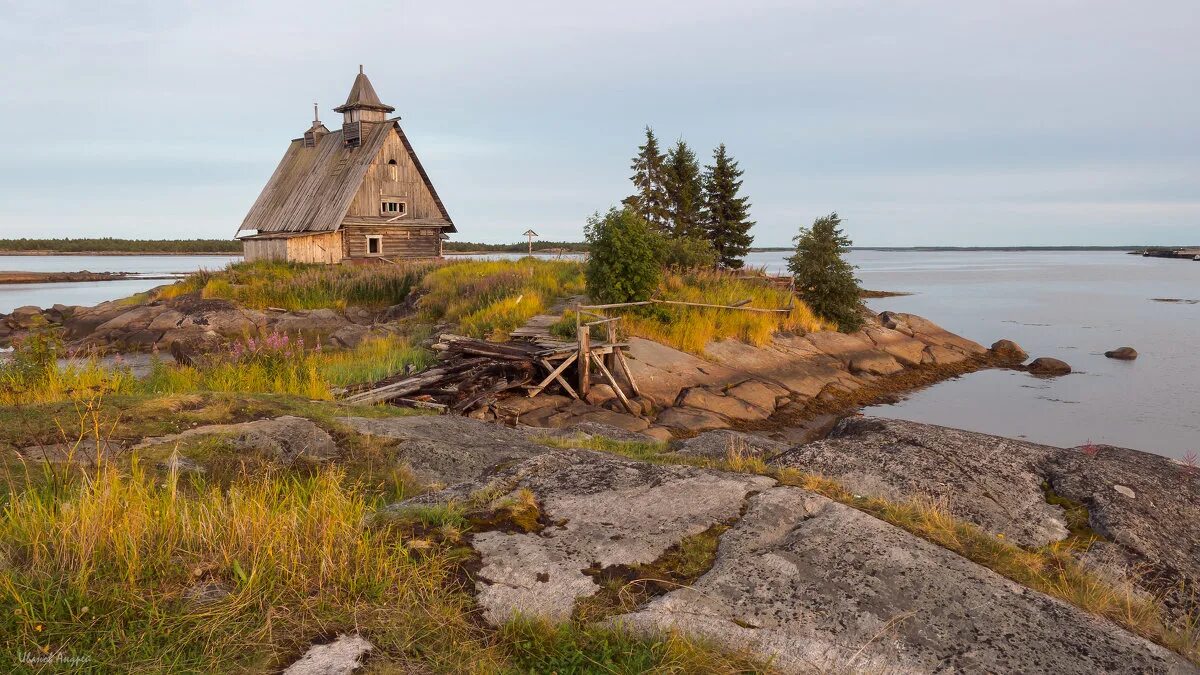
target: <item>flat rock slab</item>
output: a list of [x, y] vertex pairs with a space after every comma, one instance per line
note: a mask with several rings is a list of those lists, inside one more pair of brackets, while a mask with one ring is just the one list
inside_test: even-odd
[[313, 646], [298, 660], [283, 671], [283, 675], [349, 675], [363, 666], [366, 658], [375, 647], [362, 636], [341, 634], [333, 642]]
[[1174, 608], [1187, 613], [1200, 591], [1200, 470], [1158, 455], [1108, 446], [1098, 446], [1093, 454], [1072, 450], [1057, 451], [1048, 458], [1042, 470], [1056, 493], [1088, 505], [1091, 527], [1117, 544], [1124, 554], [1124, 565], [1129, 568], [1151, 568], [1143, 582], [1159, 592], [1167, 591], [1165, 600]]
[[658, 597], [641, 610], [614, 619], [635, 629], [676, 630], [710, 639], [733, 649], [751, 649], [785, 672], [864, 672], [897, 673], [970, 672], [1029, 673], [1191, 673], [1197, 670], [1177, 655], [1080, 610], [1022, 586], [946, 550], [863, 513], [798, 488], [776, 487], [752, 497], [744, 517], [721, 537], [715, 566], [689, 587]]
[[477, 582], [478, 602], [486, 619], [493, 624], [504, 623], [516, 612], [558, 621], [570, 618], [576, 599], [596, 594], [600, 587], [583, 571], [588, 568], [651, 563], [683, 538], [703, 532], [715, 524], [737, 518], [748, 494], [771, 487], [776, 482], [766, 477], [727, 473], [683, 466], [649, 464], [589, 451], [561, 451], [534, 457], [487, 480], [458, 485], [441, 492], [421, 496], [399, 505], [433, 503], [463, 498], [486, 486], [495, 491], [528, 488], [538, 497], [544, 516], [555, 524], [536, 534], [485, 532], [474, 536], [473, 545], [483, 559]]
[[157, 445], [167, 445], [195, 437], [211, 435], [228, 435], [232, 445], [239, 450], [261, 452], [271, 456], [284, 464], [290, 464], [298, 460], [311, 461], [325, 461], [338, 455], [338, 449], [332, 437], [323, 429], [307, 418], [286, 415], [280, 417], [235, 424], [209, 425], [195, 428], [173, 435], [145, 439], [132, 449], [136, 449]]
[[399, 455], [422, 479], [448, 484], [476, 479], [497, 467], [548, 452], [550, 448], [531, 440], [532, 430], [522, 430], [453, 415], [418, 415], [405, 417], [381, 418], [341, 417], [335, 420], [361, 434], [400, 439]]
[[924, 424], [873, 418], [847, 418], [824, 440], [798, 446], [774, 460], [777, 464], [831, 477], [857, 494], [898, 501], [919, 496], [942, 500], [955, 516], [979, 525], [988, 532], [1002, 534], [1016, 544], [1038, 546], [1063, 539], [1069, 535], [1062, 508], [1045, 503], [1040, 467], [1055, 449], [1019, 441]]
[[1088, 450], [1055, 448], [1022, 441], [907, 421], [849, 417], [837, 426], [829, 439], [797, 446], [774, 462], [830, 477], [859, 494], [895, 500], [927, 496], [942, 501], [954, 515], [1020, 545], [1037, 546], [1067, 537], [1065, 515], [1060, 507], [1045, 503], [1044, 481], [1059, 495], [1083, 504], [1089, 510], [1089, 526], [1112, 543], [1097, 542], [1083, 561], [1108, 578], [1130, 581], [1154, 595], [1162, 596], [1173, 616], [1193, 612], [1196, 594], [1200, 592], [1200, 472], [1163, 456], [1102, 445]]
[[789, 444], [752, 434], [730, 430], [715, 430], [702, 433], [694, 437], [676, 442], [671, 446], [671, 450], [679, 455], [705, 458], [716, 460], [725, 460], [732, 452], [750, 457], [770, 457], [786, 451], [791, 448]]

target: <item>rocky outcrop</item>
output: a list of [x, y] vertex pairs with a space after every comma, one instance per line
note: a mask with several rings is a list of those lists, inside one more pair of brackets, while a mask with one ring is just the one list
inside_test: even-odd
[[1057, 494], [1088, 506], [1090, 527], [1110, 541], [1095, 545], [1097, 558], [1117, 563], [1117, 572], [1127, 571], [1137, 576], [1139, 584], [1156, 594], [1162, 594], [1171, 607], [1182, 612], [1194, 611], [1200, 594], [1200, 470], [1186, 463], [1147, 453], [1109, 446], [1088, 446], [1085, 452], [1076, 449], [1051, 451], [1040, 468], [1048, 483]]
[[399, 440], [398, 461], [409, 465], [418, 476], [429, 482], [452, 483], [476, 479], [490, 471], [502, 466], [548, 452], [549, 448], [531, 440], [528, 432], [456, 416], [443, 415], [382, 418], [343, 417], [335, 420], [361, 434]]
[[1059, 376], [1069, 374], [1072, 372], [1070, 365], [1063, 361], [1055, 358], [1047, 357], [1039, 357], [1026, 366], [1026, 370], [1031, 374], [1043, 376]]
[[468, 500], [478, 494], [515, 496], [518, 490], [530, 490], [540, 505], [542, 529], [536, 532], [483, 531], [470, 540], [480, 557], [475, 587], [483, 618], [499, 625], [517, 613], [561, 622], [572, 616], [578, 602], [598, 594], [605, 574], [655, 562], [686, 538], [725, 524], [711, 568], [685, 587], [671, 587], [635, 610], [609, 619], [634, 630], [676, 630], [755, 654], [784, 672], [864, 671], [875, 672], [1195, 672], [1181, 657], [1081, 610], [1017, 584], [958, 555], [864, 513], [799, 488], [780, 486], [770, 478], [673, 465], [648, 464], [588, 451], [555, 451], [503, 468], [491, 474], [398, 504], [391, 510], [397, 514], [416, 506]]
[[1138, 352], [1132, 347], [1125, 346], [1105, 352], [1104, 356], [1111, 359], [1122, 360], [1135, 360], [1138, 356]]
[[669, 449], [677, 455], [723, 461], [733, 455], [762, 458], [775, 456], [788, 450], [791, 446], [786, 443], [751, 434], [729, 430], [717, 430], [703, 433], [691, 438], [674, 442]]
[[989, 350], [998, 360], [1009, 363], [1023, 363], [1029, 356], [1018, 344], [1011, 340], [1001, 339], [992, 344]]
[[1046, 503], [1041, 485], [1043, 480], [1039, 468], [1051, 449], [1033, 444], [941, 427], [891, 420], [858, 417], [843, 420], [827, 439], [795, 447], [773, 459], [774, 463], [833, 478], [854, 493], [896, 501], [917, 497], [930, 497], [943, 503], [956, 517], [973, 522], [1020, 545], [1037, 546], [1064, 539], [1068, 533], [1062, 509]]
[[364, 666], [366, 659], [374, 649], [374, 645], [360, 635], [340, 634], [332, 642], [311, 646], [302, 657], [284, 670], [283, 675], [349, 675]]
[[510, 493], [523, 488], [534, 492], [546, 517], [555, 523], [537, 534], [486, 532], [474, 536], [473, 545], [482, 557], [476, 588], [484, 618], [495, 624], [503, 623], [516, 611], [557, 621], [569, 619], [576, 600], [599, 591], [595, 578], [584, 573], [585, 569], [651, 563], [682, 538], [701, 533], [714, 524], [737, 518], [747, 494], [770, 486], [774, 481], [762, 477], [714, 472], [683, 466], [646, 464], [586, 450], [548, 453], [474, 483], [457, 486], [441, 493], [419, 497], [407, 503], [435, 503], [451, 498], [463, 498], [486, 485], [491, 492]]
[[57, 306], [44, 311], [36, 307], [21, 307], [0, 321], [0, 339], [10, 340], [31, 329], [43, 326], [60, 326], [68, 346], [74, 349], [100, 347], [107, 351], [128, 352], [143, 352], [157, 349], [165, 351], [175, 344], [188, 353], [212, 351], [234, 340], [275, 331], [304, 339], [308, 344], [347, 348], [356, 346], [374, 330], [374, 313], [362, 308], [348, 308], [344, 313], [328, 309], [292, 312], [264, 311], [242, 308], [229, 301], [186, 296], [135, 305], [123, 300], [105, 302], [93, 307]]
[[863, 513], [797, 488], [777, 487], [751, 497], [744, 517], [722, 536], [714, 567], [691, 585], [659, 597], [640, 610], [612, 620], [635, 628], [672, 629], [766, 656], [782, 672], [1008, 672], [1012, 673], [1189, 672], [1193, 669], [1177, 655], [1062, 602], [1023, 587], [964, 558]]
[[[302, 417], [285, 415], [279, 417], [235, 424], [208, 425], [191, 429], [174, 435], [146, 438], [131, 449], [136, 450], [157, 446], [177, 445], [180, 441], [201, 436], [219, 435], [227, 437], [230, 444], [235, 450], [260, 452], [285, 465], [301, 462], [322, 462], [337, 456], [338, 448], [330, 434], [310, 420]], [[184, 457], [174, 461], [192, 463]]]
[[[644, 339], [630, 338], [629, 365], [644, 397], [635, 401], [643, 416], [653, 421], [653, 427], [620, 421], [621, 417], [637, 419], [626, 411], [608, 385], [595, 385], [586, 402], [551, 399], [542, 407], [534, 399], [515, 404], [516, 415], [503, 411], [508, 404], [497, 404], [491, 414], [530, 426], [561, 427], [591, 418], [596, 421], [666, 438], [671, 434], [686, 437], [710, 430], [763, 423], [785, 406], [803, 406], [807, 401], [836, 399], [914, 369], [954, 366], [954, 373], [991, 362], [1011, 362], [1011, 357], [996, 357], [982, 346], [948, 332], [919, 316], [885, 312], [854, 335], [827, 331], [805, 334], [776, 334], [768, 345], [754, 346], [734, 339], [709, 343], [704, 359]], [[612, 412], [591, 414], [600, 406]]]
[[1067, 538], [1067, 519], [1062, 507], [1047, 503], [1045, 488], [1086, 507], [1089, 527], [1109, 541], [1095, 542], [1083, 562], [1104, 564], [1098, 571], [1108, 577], [1122, 577], [1167, 600], [1170, 609], [1190, 612], [1200, 576], [1200, 471], [1158, 455], [1107, 446], [1089, 446], [1085, 452], [913, 422], [867, 418], [850, 418], [841, 423], [828, 439], [793, 448], [770, 461], [834, 478], [855, 493], [889, 499], [934, 498], [956, 516], [1023, 546], [1037, 546]]

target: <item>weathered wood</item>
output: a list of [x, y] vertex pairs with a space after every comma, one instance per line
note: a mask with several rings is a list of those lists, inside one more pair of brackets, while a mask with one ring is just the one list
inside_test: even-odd
[[649, 301], [644, 301], [621, 303], [614, 303], [598, 305], [583, 305], [579, 306], [579, 310], [589, 310], [612, 309], [625, 307], [638, 306], [653, 304], [654, 300], [647, 300]]
[[627, 381], [634, 396], [638, 397], [642, 396], [640, 389], [636, 382], [628, 363], [622, 350], [615, 350], [615, 355], [618, 363]]
[[586, 397], [590, 389], [590, 359], [588, 358], [591, 353], [590, 337], [589, 330], [582, 328], [577, 313], [576, 318], [576, 326], [579, 343], [578, 376], [579, 383], [578, 388], [580, 397]]
[[[395, 119], [385, 119], [390, 106], [370, 104], [365, 107], [349, 105], [338, 108], [345, 111], [343, 130], [329, 132], [318, 120], [304, 137], [294, 140], [241, 225], [238, 232], [256, 232], [269, 238], [246, 241], [246, 259], [284, 259], [311, 262], [336, 262], [343, 257], [366, 258], [366, 234], [359, 232], [332, 248], [321, 242], [318, 250], [311, 241], [292, 245], [269, 235], [296, 233], [318, 234], [339, 232], [349, 225], [390, 226], [394, 228], [371, 234], [384, 237], [382, 256], [390, 258], [440, 257], [442, 251], [441, 232], [456, 232], [452, 220], [404, 132]], [[416, 242], [406, 228], [419, 223], [433, 226], [423, 228]], [[383, 209], [383, 203], [403, 202], [403, 215]], [[354, 89], [363, 89], [358, 83], [366, 77], [360, 73]]]
[[434, 402], [428, 401], [424, 401], [408, 398], [398, 398], [393, 400], [395, 400], [404, 404], [407, 405], [418, 408], [435, 410], [443, 414], [449, 410], [448, 406]]
[[597, 367], [601, 374], [608, 382], [627, 411], [636, 416], [641, 416], [641, 410], [635, 409], [622, 390], [620, 386], [609, 370], [605, 366], [599, 355], [592, 353], [590, 357]]
[[528, 394], [529, 397], [535, 397], [547, 386], [553, 381], [557, 380], [567, 393], [574, 398], [579, 398], [574, 390], [561, 375], [569, 366], [577, 360], [579, 354], [572, 354], [555, 368], [547, 359], [543, 358], [538, 360], [550, 373], [544, 380], [530, 390]]
[[700, 307], [706, 308], [729, 309], [762, 313], [788, 313], [790, 309], [778, 309], [756, 308], [732, 305], [725, 305], [679, 301], [654, 299], [650, 302], [657, 304], [663, 304]]

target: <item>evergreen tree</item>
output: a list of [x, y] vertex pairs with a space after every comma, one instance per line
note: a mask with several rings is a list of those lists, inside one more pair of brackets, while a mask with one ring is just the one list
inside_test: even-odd
[[748, 220], [749, 203], [747, 198], [737, 196], [742, 184], [740, 178], [744, 172], [738, 168], [738, 163], [728, 155], [724, 144], [720, 144], [714, 152], [714, 164], [706, 166], [703, 182], [704, 202], [704, 221], [706, 234], [717, 251], [720, 264], [725, 267], [736, 269], [742, 267], [744, 263], [742, 259], [748, 251], [754, 237], [748, 233], [755, 222]]
[[701, 173], [695, 154], [684, 140], [680, 139], [666, 154], [664, 177], [664, 185], [667, 202], [667, 211], [670, 222], [670, 234], [674, 237], [701, 237], [705, 234], [701, 219], [703, 211]]
[[797, 252], [788, 260], [788, 268], [794, 276], [797, 292], [809, 307], [818, 315], [836, 323], [842, 332], [852, 332], [861, 327], [863, 319], [859, 311], [860, 282], [854, 275], [854, 267], [843, 258], [852, 242], [840, 229], [841, 221], [836, 212], [815, 220], [811, 228], [801, 228], [795, 239]]
[[664, 184], [664, 169], [665, 156], [660, 152], [658, 142], [651, 128], [648, 125], [645, 129], [646, 139], [645, 144], [641, 146], [630, 167], [635, 171], [631, 178], [636, 190], [634, 194], [623, 200], [623, 204], [631, 208], [657, 231], [666, 231], [668, 222], [667, 199]]
[[612, 209], [602, 217], [598, 212], [589, 219], [585, 228], [585, 236], [589, 246], [589, 256], [585, 272], [587, 291], [592, 301], [603, 303], [629, 302], [647, 300], [659, 282], [662, 270], [659, 254], [658, 236], [637, 213], [627, 207], [622, 210]]

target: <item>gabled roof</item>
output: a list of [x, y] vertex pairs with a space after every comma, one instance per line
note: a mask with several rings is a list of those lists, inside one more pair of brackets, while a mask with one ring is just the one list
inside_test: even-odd
[[402, 130], [394, 119], [383, 123], [364, 123], [361, 143], [357, 146], [346, 146], [341, 130], [322, 135], [313, 148], [305, 148], [302, 139], [292, 140], [283, 158], [237, 231], [255, 231], [259, 233], [326, 232], [339, 229], [371, 163], [381, 150], [393, 128], [398, 134], [445, 220], [445, 231], [457, 232], [446, 210]]
[[353, 84], [345, 104], [333, 110], [340, 113], [355, 109], [365, 109], [376, 110], [388, 113], [394, 112], [395, 108], [382, 103], [369, 80], [361, 68]]

